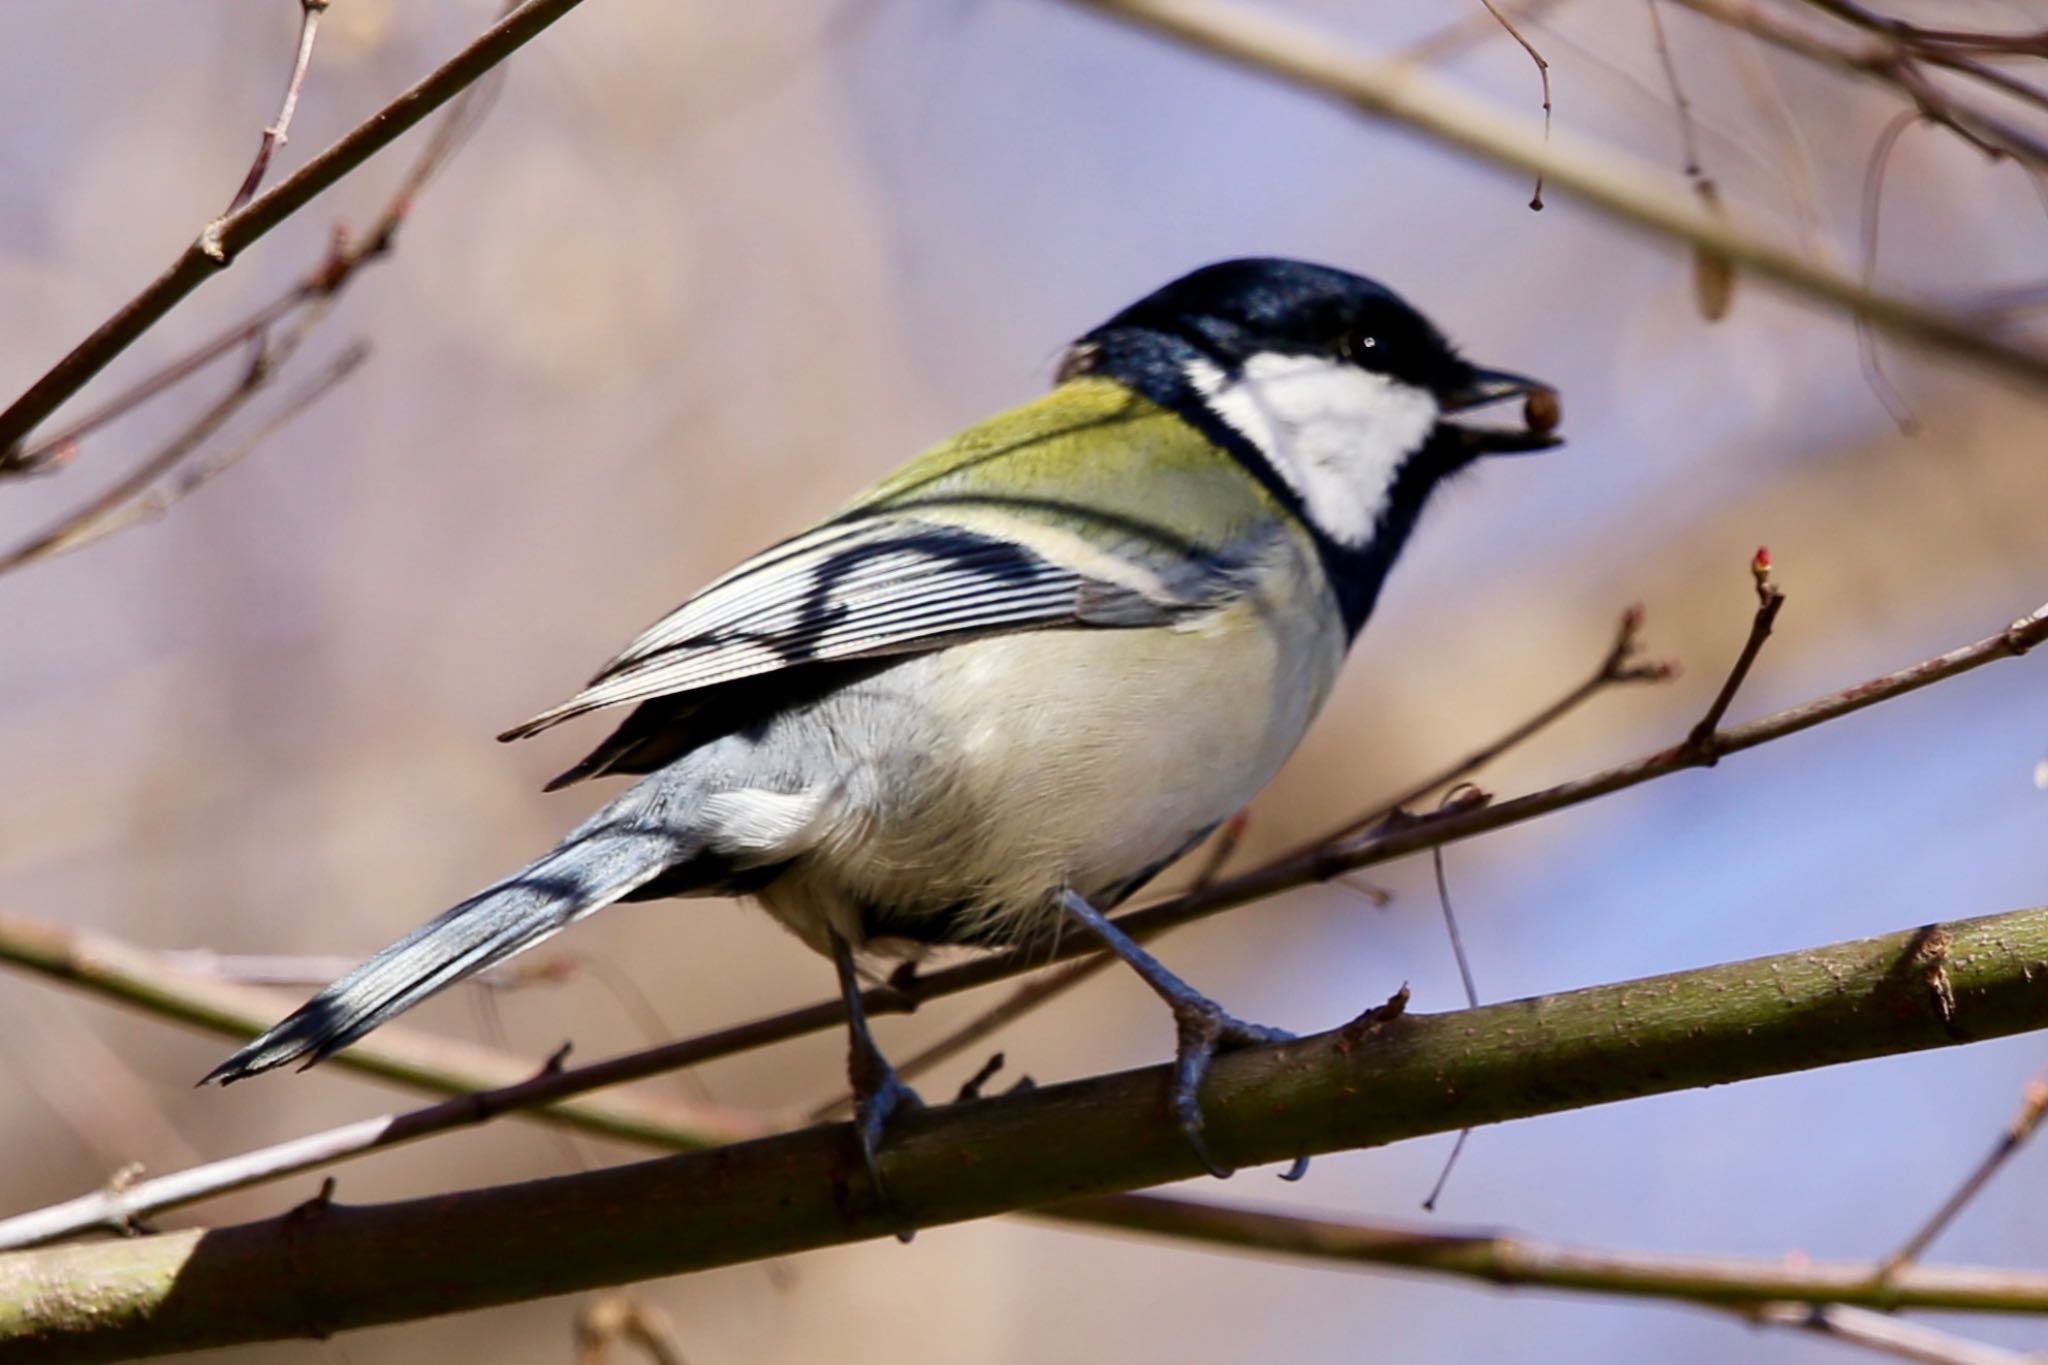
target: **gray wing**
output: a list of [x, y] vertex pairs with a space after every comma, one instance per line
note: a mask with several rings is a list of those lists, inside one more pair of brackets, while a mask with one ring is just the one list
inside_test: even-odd
[[1190, 560], [1168, 586], [1144, 592], [1091, 577], [1017, 544], [955, 526], [890, 516], [830, 523], [749, 560], [643, 632], [597, 674], [582, 692], [499, 737], [520, 738], [599, 708], [685, 694], [815, 664], [867, 660], [930, 650], [978, 636], [1057, 626], [1155, 626], [1220, 605], [1241, 590], [1237, 566], [1220, 558]]

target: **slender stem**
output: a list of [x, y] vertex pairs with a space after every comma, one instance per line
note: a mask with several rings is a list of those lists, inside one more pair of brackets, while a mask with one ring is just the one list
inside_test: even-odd
[[320, 20], [328, 6], [328, 0], [300, 0], [301, 20], [293, 64], [277, 117], [263, 131], [255, 158], [224, 213], [232, 214], [248, 203], [261, 185], [275, 151], [287, 142], [290, 128], [314, 50]]
[[1750, 673], [1764, 645], [1769, 638], [1785, 600], [1785, 594], [1771, 579], [1772, 566], [1768, 551], [1760, 548], [1752, 561], [1751, 572], [1755, 579], [1758, 603], [1747, 638], [1715, 698], [1688, 736], [1685, 743], [1711, 755], [1717, 731], [1728, 710]]
[[1757, 1322], [1802, 1330], [1922, 1365], [2039, 1365], [2040, 1357], [1976, 1342], [1918, 1324], [1901, 1321], [1885, 1313], [1837, 1305], [1774, 1304], [1761, 1307], [1750, 1314]]
[[[0, 960], [71, 984], [96, 995], [214, 1033], [240, 1038], [254, 1037], [290, 1007], [277, 994], [170, 969], [154, 954], [101, 934], [64, 928], [0, 911]], [[561, 1097], [532, 1116], [624, 1140], [694, 1132], [694, 1145], [712, 1145], [760, 1131], [758, 1118], [714, 1107], [633, 1094], [568, 1098], [589, 1090], [653, 1073], [622, 1065], [637, 1055], [557, 1075], [542, 1094]], [[517, 1086], [534, 1078], [535, 1064], [454, 1040], [428, 1037], [391, 1026], [331, 1059], [328, 1065], [416, 1089], [455, 1094]], [[715, 1045], [727, 1042], [727, 1035], [713, 1035]], [[830, 1018], [841, 1018], [835, 1002]], [[675, 1064], [690, 1064], [686, 1053]]]
[[[1512, 825], [1763, 745], [2028, 650], [2048, 639], [2048, 603], [1996, 634], [1890, 674], [1717, 733], [1708, 754], [1684, 743], [1514, 800], [1488, 805], [1460, 805], [1337, 845], [1312, 848], [1118, 917], [1114, 923], [1137, 939], [1281, 892]], [[0, 959], [145, 1008], [169, 1003], [176, 1018], [232, 1037], [254, 1037], [283, 1010], [271, 994], [171, 974], [147, 953], [0, 912]], [[843, 1023], [844, 1009], [837, 998], [613, 1059], [571, 1074], [603, 1077], [591, 1084], [617, 1084], [767, 1046]], [[327, 1062], [440, 1091], [478, 1087], [453, 1077], [442, 1054], [459, 1047], [387, 1027]], [[922, 1002], [958, 993], [1045, 966], [1046, 954], [1035, 950], [996, 954], [907, 982], [871, 987], [862, 996], [869, 1015], [912, 1012]], [[1055, 950], [1054, 957], [1080, 957], [1089, 947], [1070, 941]], [[636, 1121], [632, 1115], [613, 1115], [610, 1119], [629, 1131]], [[487, 1083], [503, 1085], [521, 1077], [500, 1074]], [[204, 1007], [189, 1007], [201, 987]]]
[[2048, 1273], [1930, 1267], [1881, 1286], [1870, 1263], [1819, 1263], [1782, 1257], [1757, 1258], [1633, 1253], [1573, 1247], [1489, 1231], [1444, 1231], [1441, 1227], [1328, 1220], [1146, 1194], [1117, 1194], [1065, 1202], [1034, 1212], [1034, 1217], [1095, 1228], [1158, 1235], [1223, 1247], [1373, 1267], [1414, 1269], [1509, 1287], [1536, 1287], [1739, 1307], [1772, 1303], [1851, 1304], [1879, 1308], [1933, 1307], [2019, 1313], [2048, 1313]]
[[1984, 364], [2037, 387], [2048, 385], [2048, 352], [1989, 332], [1975, 320], [1865, 287], [1845, 273], [1736, 226], [1728, 214], [1668, 185], [1667, 178], [1639, 162], [1558, 134], [1546, 146], [1539, 126], [1411, 66], [1341, 43], [1326, 32], [1231, 0], [1069, 0], [1080, 6], [1378, 117], [1386, 118], [1463, 152], [1524, 172], [1542, 171], [1550, 185], [1617, 219], [1717, 252], [1748, 273], [1815, 300], [1861, 314], [1881, 331]]
[[1610, 686], [1623, 683], [1667, 681], [1677, 675], [1676, 665], [1668, 662], [1635, 663], [1643, 617], [1641, 606], [1631, 606], [1623, 613], [1614, 640], [1606, 655], [1587, 678], [1544, 708], [1500, 736], [1357, 817], [1307, 843], [1304, 848], [1322, 847], [1375, 827], [1431, 793], [1461, 782], [1559, 721]]
[[574, 8], [582, 0], [526, 0], [452, 58], [263, 195], [209, 225], [163, 274], [105, 321], [0, 414], [0, 467], [13, 462], [25, 438], [44, 420], [191, 292], [230, 264], [236, 256], [473, 83]]
[[1890, 1280], [1921, 1255], [2032, 1136], [2048, 1114], [2048, 1080], [2034, 1080], [2027, 1085], [2020, 1110], [1990, 1152], [1916, 1232], [1884, 1262], [1879, 1275]]

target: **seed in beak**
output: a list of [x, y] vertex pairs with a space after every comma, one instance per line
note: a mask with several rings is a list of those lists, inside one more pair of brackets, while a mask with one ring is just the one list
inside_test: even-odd
[[1524, 418], [1527, 428], [1533, 433], [1546, 434], [1555, 430], [1561, 422], [1561, 399], [1556, 390], [1545, 388], [1533, 388], [1526, 395], [1524, 407]]

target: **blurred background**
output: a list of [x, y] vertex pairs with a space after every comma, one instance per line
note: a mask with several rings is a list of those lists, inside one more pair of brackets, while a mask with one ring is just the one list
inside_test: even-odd
[[[1743, 285], [1723, 322], [1702, 319], [1686, 253], [1553, 197], [1532, 214], [1527, 181], [1045, 0], [749, 5], [606, 0], [584, 6], [518, 57], [487, 121], [422, 198], [393, 258], [355, 284], [304, 360], [368, 339], [369, 363], [321, 404], [158, 521], [0, 578], [0, 907], [161, 947], [359, 957], [546, 846], [604, 793], [538, 791], [603, 730], [592, 722], [509, 748], [490, 736], [569, 692], [626, 637], [715, 574], [958, 427], [1042, 391], [1064, 342], [1182, 270], [1229, 254], [1295, 254], [1376, 275], [1425, 308], [1477, 359], [1549, 378], [1564, 391], [1567, 448], [1485, 468], [1440, 497], [1311, 739], [1255, 810], [1238, 866], [1368, 806], [1529, 715], [1596, 665], [1626, 604], [1645, 604], [1649, 653], [1684, 662], [1680, 681], [1607, 694], [1482, 777], [1498, 793], [1547, 784], [1674, 740], [1705, 708], [1750, 622], [1749, 556], [1768, 544], [1791, 600], [1733, 718], [1755, 716], [1988, 634], [2048, 595], [2048, 405], [1935, 359], [1881, 347], [1915, 436], [1874, 392], [1848, 322]], [[2001, 666], [1725, 762], [1450, 850], [1446, 863], [1482, 994], [1504, 1000], [2034, 904], [2043, 898], [2048, 685], [2025, 663]], [[1836, 1359], [1842, 1348], [1691, 1310], [1245, 1259], [1004, 1220], [642, 1286], [693, 1362], [1355, 1361]], [[1865, 1259], [1896, 1245], [1989, 1145], [2048, 1051], [2028, 1038], [1529, 1121], [1476, 1134], [1435, 1218], [1618, 1248]], [[182, 249], [238, 184], [283, 84], [299, 11], [289, 0], [107, 5], [11, 0], [0, 28], [0, 394], [14, 395]], [[197, 1092], [225, 1044], [0, 972], [0, 1214], [89, 1190], [129, 1159], [158, 1172], [411, 1102], [334, 1069]], [[586, 1060], [655, 1040], [699, 1031], [829, 995], [831, 969], [751, 909], [694, 901], [614, 909], [551, 946], [591, 965], [553, 986], [441, 998], [408, 1021], [541, 1057], [569, 1037]], [[1746, 221], [1855, 268], [1869, 153], [1899, 104], [1665, 7], [1705, 169]], [[1410, 984], [1423, 1011], [1461, 1003], [1426, 858], [1373, 870], [1388, 907], [1342, 886], [1306, 889], [1172, 935], [1163, 955], [1242, 1016], [1310, 1032]], [[1945, 301], [2041, 282], [2048, 214], [2026, 175], [1917, 126], [1900, 136], [1884, 193], [1880, 281]], [[1559, 125], [1678, 173], [1681, 135], [1645, 8], [1553, 3], [1522, 23], [1550, 63]], [[333, 0], [281, 170], [287, 173], [485, 25], [489, 0]], [[162, 365], [310, 268], [334, 225], [372, 217], [418, 134], [275, 233], [142, 340], [103, 384]], [[1534, 116], [1538, 81], [1526, 55], [1463, 0], [1320, 3], [1300, 15], [1384, 52], [1428, 41], [1442, 73]], [[1169, 1022], [1134, 977], [1112, 971], [1002, 1037], [1011, 1068], [1050, 1081], [1164, 1059]], [[534, 1176], [639, 1155], [505, 1121], [343, 1170], [340, 1197], [357, 1202]], [[550, 1302], [229, 1355], [238, 1361], [568, 1360], [574, 1301]], [[1193, 1195], [1412, 1219], [1450, 1144], [1445, 1137], [1322, 1160], [1299, 1187], [1257, 1170]], [[224, 373], [91, 436], [65, 473], [0, 489], [0, 545], [23, 539], [131, 467], [229, 380]], [[1949, 1261], [2048, 1264], [2047, 1151], [2036, 1145], [1936, 1248]], [[829, 1033], [698, 1071], [684, 1092], [778, 1110], [822, 1101], [842, 1084], [843, 1040]], [[164, 1218], [170, 1226], [268, 1215], [311, 1193], [311, 1178]], [[989, 1003], [979, 994], [878, 1025], [899, 1056]], [[1945, 22], [2017, 27], [2031, 4], [1941, 6]], [[2026, 1320], [1960, 1323], [1981, 1339], [2042, 1347], [2044, 1327]], [[944, 1096], [986, 1055], [980, 1050], [925, 1083]]]

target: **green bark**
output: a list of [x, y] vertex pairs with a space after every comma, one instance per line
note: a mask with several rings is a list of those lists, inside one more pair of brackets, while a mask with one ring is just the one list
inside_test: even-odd
[[[0, 1364], [113, 1359], [325, 1333], [729, 1264], [1195, 1176], [1200, 1168], [1165, 1113], [1165, 1069], [1152, 1068], [907, 1116], [884, 1160], [897, 1215], [877, 1207], [845, 1124], [595, 1172], [380, 1206], [312, 1205], [261, 1223], [0, 1256]], [[1220, 1058], [1205, 1094], [1213, 1145], [1223, 1159], [1253, 1165], [1617, 1100], [1982, 1039], [2048, 1026], [2048, 909], [2035, 909], [1679, 974], [1447, 1014], [1362, 1019], [1299, 1043]]]

